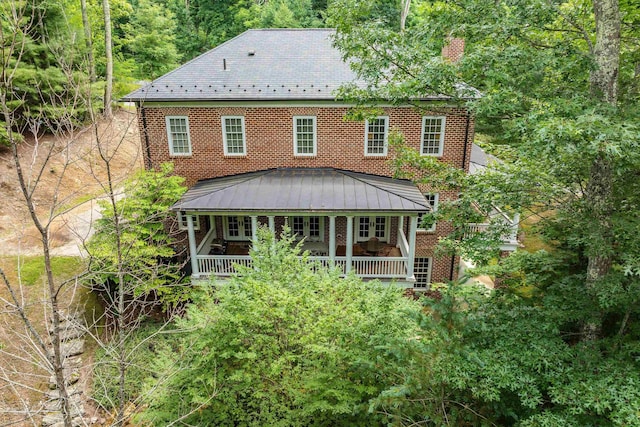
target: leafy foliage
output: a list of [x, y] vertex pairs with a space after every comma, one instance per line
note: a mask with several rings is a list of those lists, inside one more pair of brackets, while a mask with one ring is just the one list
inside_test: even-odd
[[[75, 55], [75, 47], [64, 14], [64, 4], [40, 0], [26, 0], [22, 1], [0, 3], [0, 48], [3, 52], [0, 70], [2, 75], [3, 97], [14, 121], [12, 125], [15, 131], [21, 132], [30, 128], [28, 121], [39, 123], [45, 129], [54, 130], [66, 126], [68, 122], [81, 122], [87, 113], [87, 106], [77, 102], [77, 88], [87, 85], [87, 79]], [[0, 144], [8, 145], [5, 123], [0, 122]]]
[[393, 351], [415, 337], [416, 330], [407, 314], [419, 308], [415, 303], [403, 297], [399, 288], [383, 286], [374, 282], [364, 283], [352, 275], [341, 280], [337, 272], [310, 265], [306, 255], [300, 256], [292, 238], [284, 237], [276, 242], [268, 230], [259, 230], [260, 241], [251, 253], [254, 269], [244, 269], [227, 283], [218, 285], [213, 299], [191, 307], [187, 316], [179, 325], [187, 333], [181, 338], [179, 351], [165, 354], [157, 368], [161, 372], [172, 372], [171, 377], [149, 402], [149, 408], [143, 415], [144, 420], [161, 426], [181, 416], [183, 422], [195, 425], [363, 425], [384, 425], [385, 415], [371, 410], [368, 402], [394, 381], [401, 369]]
[[[142, 171], [124, 185], [124, 197], [116, 202], [115, 212], [112, 203], [107, 200], [99, 201], [102, 211], [102, 218], [96, 221], [95, 232], [87, 246], [92, 259], [89, 270], [93, 273], [92, 280], [109, 288], [109, 284], [117, 283], [120, 274], [128, 288], [128, 292], [138, 295], [154, 292], [167, 304], [173, 304], [182, 299], [184, 290], [182, 286], [173, 286], [180, 278], [180, 267], [171, 258], [176, 254], [172, 246], [173, 234], [167, 228], [172, 216], [169, 208], [184, 193], [183, 178], [171, 175], [173, 168], [172, 164], [167, 163], [160, 166], [160, 170]], [[117, 247], [123, 248], [120, 258], [117, 252]]]
[[[582, 276], [570, 274], [574, 265], [569, 258], [563, 267], [557, 264], [555, 270], [539, 271], [538, 266], [548, 264], [537, 254], [521, 253], [511, 261], [512, 273], [519, 270], [521, 280], [512, 280], [511, 285], [489, 294], [458, 285], [443, 289], [444, 297], [440, 300], [426, 300], [430, 315], [421, 315], [420, 323], [425, 333], [435, 338], [428, 347], [421, 342], [415, 343], [418, 348], [404, 348], [410, 358], [426, 369], [413, 371], [403, 385], [403, 395], [390, 397], [382, 402], [405, 405], [403, 413], [414, 420], [424, 419], [426, 412], [430, 419], [443, 420], [445, 416], [452, 424], [497, 425], [574, 425], [587, 426], [640, 425], [638, 414], [640, 408], [638, 342], [638, 330], [623, 331], [615, 327], [606, 331], [607, 337], [596, 343], [580, 341], [580, 322], [591, 309], [590, 297], [582, 291]], [[437, 384], [442, 391], [444, 412], [434, 405], [426, 409], [422, 399], [427, 399]], [[539, 292], [529, 297], [520, 297], [518, 289], [525, 283], [536, 286]]]
[[[442, 201], [433, 219], [453, 221], [459, 228], [444, 244], [446, 248], [486, 264], [495, 256], [486, 249], [495, 248], [503, 231], [495, 220], [488, 235], [465, 240], [463, 224], [489, 215], [494, 206], [524, 215], [540, 215], [539, 228], [555, 244], [553, 253], [517, 254], [483, 270], [495, 276], [503, 287], [487, 297], [458, 285], [445, 289], [442, 300], [428, 302], [430, 313], [419, 320], [424, 332], [435, 339], [403, 348], [406, 360], [426, 368], [410, 372], [401, 384], [388, 390], [378, 404], [398, 406], [406, 418], [397, 423], [481, 425], [638, 425], [638, 392], [632, 389], [638, 382], [639, 263], [640, 251], [637, 177], [640, 173], [638, 113], [638, 46], [637, 6], [621, 1], [620, 64], [614, 85], [619, 93], [606, 95], [600, 80], [603, 55], [593, 47], [599, 30], [593, 4], [616, 3], [591, 1], [417, 2], [406, 30], [401, 33], [396, 25], [375, 17], [370, 21], [352, 1], [334, 2], [328, 17], [340, 30], [335, 42], [354, 64], [354, 70], [370, 84], [366, 87], [344, 87], [342, 95], [367, 108], [383, 99], [395, 103], [412, 103], [425, 111], [437, 111], [442, 106], [415, 102], [421, 95], [448, 95], [448, 105], [465, 106], [491, 141], [505, 156], [482, 174], [468, 176], [407, 149], [398, 136], [394, 145], [398, 174], [442, 190], [461, 190], [461, 197], [453, 201]], [[440, 48], [449, 36], [465, 38], [465, 56], [455, 65], [440, 58]], [[477, 98], [469, 88], [478, 88]]]

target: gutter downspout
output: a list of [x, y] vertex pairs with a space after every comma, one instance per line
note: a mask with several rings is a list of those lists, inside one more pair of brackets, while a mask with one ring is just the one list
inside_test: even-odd
[[470, 119], [470, 114], [468, 110], [466, 116], [466, 121], [465, 136], [464, 145], [463, 158], [461, 168], [466, 171], [467, 151], [468, 146], [469, 142]]
[[144, 143], [146, 152], [145, 161], [145, 166], [147, 170], [151, 170], [153, 167], [151, 157], [149, 138], [147, 130], [147, 126], [146, 113], [140, 102], [136, 102], [136, 107], [140, 110], [141, 114], [143, 128], [144, 138]]
[[456, 255], [454, 254], [451, 259], [451, 264], [449, 277], [449, 281], [453, 281], [454, 274], [454, 270], [455, 262]]

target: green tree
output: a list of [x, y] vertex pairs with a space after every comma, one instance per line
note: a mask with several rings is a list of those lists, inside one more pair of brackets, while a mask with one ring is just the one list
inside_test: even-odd
[[300, 1], [290, 0], [276, 0], [262, 3], [253, 3], [249, 8], [241, 9], [236, 16], [243, 24], [247, 28], [305, 28], [322, 27], [323, 23], [318, 17], [318, 12], [312, 8], [312, 0], [304, 0]]
[[391, 383], [400, 370], [395, 355], [389, 349], [418, 338], [408, 313], [420, 309], [416, 303], [402, 296], [401, 289], [372, 282], [364, 283], [354, 276], [340, 278], [338, 271], [328, 271], [318, 265], [311, 265], [306, 255], [300, 256], [293, 239], [284, 237], [275, 243], [269, 230], [263, 229], [259, 233], [260, 242], [252, 250], [253, 269], [243, 269], [227, 283], [217, 286], [213, 298], [190, 308], [185, 319], [178, 322], [179, 329], [187, 331], [180, 341], [178, 349], [164, 355], [157, 368], [159, 372], [171, 372], [170, 380], [162, 384], [151, 384], [160, 390], [149, 403], [144, 419], [160, 426], [178, 419], [191, 425], [249, 425], [253, 426], [320, 425], [385, 425], [385, 414], [369, 410], [369, 401]]
[[[638, 114], [638, 42], [637, 9], [630, 3], [604, 0], [543, 2], [417, 2], [403, 34], [386, 22], [365, 20], [349, 0], [334, 3], [330, 21], [340, 29], [336, 40], [359, 74], [372, 84], [365, 88], [346, 87], [343, 94], [365, 106], [383, 99], [396, 103], [413, 102], [419, 95], [436, 93], [449, 96], [444, 105], [466, 105], [476, 117], [479, 129], [490, 135], [504, 162], [483, 174], [469, 177], [451, 170], [437, 160], [424, 158], [400, 145], [396, 145], [398, 172], [439, 188], [460, 188], [463, 196], [449, 205], [442, 203], [436, 216], [455, 222], [459, 227], [447, 247], [488, 262], [487, 248], [499, 241], [500, 227], [496, 222], [493, 236], [463, 240], [463, 223], [487, 214], [493, 205], [540, 217], [539, 227], [557, 249], [551, 254], [523, 254], [502, 261], [491, 270], [506, 286], [484, 301], [458, 303], [462, 297], [455, 288], [447, 296], [450, 305], [430, 306], [442, 318], [457, 320], [446, 323], [427, 318], [441, 340], [441, 367], [432, 365], [433, 382], [418, 373], [401, 384], [406, 396], [392, 401], [398, 405], [407, 404], [406, 413], [420, 422], [433, 418], [504, 425], [638, 425], [638, 393], [628, 391], [637, 384], [638, 378], [623, 372], [638, 372], [637, 350], [640, 289], [639, 189], [636, 177], [640, 174]], [[440, 58], [440, 49], [449, 36], [465, 37], [466, 55], [456, 65]], [[442, 408], [414, 403], [431, 401], [436, 378], [446, 399]], [[434, 355], [432, 346], [406, 356], [418, 359]], [[442, 106], [416, 106], [432, 110]]]
[[176, 26], [173, 14], [160, 3], [154, 3], [149, 0], [138, 0], [134, 8], [134, 14], [126, 28], [125, 45], [126, 49], [134, 59], [138, 71], [137, 75], [142, 78], [149, 79], [154, 79], [176, 67], [178, 60], [178, 55], [175, 45], [175, 38], [174, 34]]
[[[4, 2], [0, 3], [0, 49], [3, 54], [0, 65], [0, 71], [10, 83], [1, 87], [7, 96], [7, 106], [16, 119], [11, 122], [15, 131], [22, 133], [26, 132], [28, 117], [41, 117], [41, 121], [49, 127], [64, 126], [56, 121], [69, 118], [67, 105], [76, 105], [74, 120], [83, 120], [87, 109], [77, 102], [77, 89], [87, 77], [81, 70], [82, 58], [78, 57], [79, 48], [73, 40], [74, 31], [64, 13], [66, 3], [39, 1]], [[5, 131], [0, 130], [0, 144], [9, 145]], [[6, 127], [4, 120], [0, 125], [0, 129]]]
[[[168, 305], [174, 304], [181, 298], [182, 288], [171, 286], [180, 278], [179, 265], [169, 262], [176, 253], [171, 245], [174, 241], [174, 233], [167, 229], [172, 216], [169, 209], [186, 189], [182, 184], [184, 179], [177, 176], [171, 176], [172, 164], [166, 163], [158, 171], [142, 171], [124, 185], [124, 197], [116, 202], [115, 206], [108, 200], [100, 201], [102, 216], [95, 224], [95, 232], [88, 244], [88, 249], [91, 259], [90, 269], [93, 274], [94, 287], [112, 292], [114, 286], [118, 286], [120, 274], [126, 288], [125, 292], [137, 296], [154, 292]], [[115, 252], [118, 247], [121, 253]]]

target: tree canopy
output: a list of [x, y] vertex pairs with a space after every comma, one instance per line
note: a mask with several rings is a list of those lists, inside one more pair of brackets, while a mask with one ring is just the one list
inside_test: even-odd
[[409, 320], [411, 313], [420, 309], [418, 304], [402, 296], [402, 290], [394, 286], [383, 286], [377, 282], [364, 283], [352, 275], [341, 279], [337, 270], [330, 271], [311, 263], [306, 255], [301, 256], [293, 238], [284, 236], [276, 242], [269, 230], [260, 229], [260, 242], [252, 249], [253, 268], [242, 270], [228, 282], [216, 286], [213, 297], [191, 307], [185, 319], [178, 322], [179, 329], [186, 331], [175, 348], [159, 359], [157, 371], [172, 374], [168, 381], [159, 385], [152, 381], [151, 387], [159, 387], [159, 393], [152, 396], [142, 418], [157, 425], [163, 425], [176, 419], [195, 425], [233, 425], [262, 426], [316, 425], [357, 426], [385, 425], [386, 413], [370, 408], [370, 400], [391, 384], [404, 369], [395, 356], [395, 348], [404, 346], [408, 340], [418, 339], [416, 324]]
[[[398, 135], [395, 164], [399, 173], [438, 188], [461, 190], [461, 198], [440, 204], [438, 219], [450, 220], [459, 226], [445, 247], [485, 263], [492, 261], [486, 250], [500, 239], [487, 238], [463, 239], [465, 221], [487, 215], [494, 206], [537, 219], [537, 227], [552, 245], [553, 252], [521, 253], [506, 259], [492, 259], [495, 264], [485, 270], [499, 279], [503, 286], [487, 299], [458, 294], [455, 284], [448, 292], [450, 304], [433, 309], [451, 322], [438, 322], [439, 317], [424, 319], [443, 337], [452, 337], [441, 354], [442, 368], [436, 366], [405, 381], [400, 404], [408, 404], [412, 420], [422, 422], [431, 417], [466, 422], [507, 425], [638, 425], [638, 395], [632, 391], [639, 378], [624, 372], [638, 372], [637, 344], [639, 336], [640, 266], [639, 209], [640, 131], [638, 127], [639, 37], [636, 5], [614, 0], [573, 1], [415, 2], [405, 30], [376, 17], [368, 19], [358, 1], [342, 0], [329, 7], [329, 23], [338, 27], [336, 42], [357, 71], [370, 84], [367, 88], [344, 87], [343, 96], [367, 107], [383, 99], [396, 103], [412, 103], [420, 95], [438, 93], [450, 97], [443, 105], [416, 106], [432, 110], [454, 104], [466, 106], [489, 141], [485, 146], [503, 160], [485, 173], [471, 176], [453, 171], [434, 159], [427, 159], [405, 148]], [[465, 38], [465, 55], [456, 64], [440, 57], [440, 50], [450, 37]], [[435, 384], [427, 376], [435, 371], [447, 400], [443, 410], [426, 404]], [[431, 348], [425, 348], [415, 354], [432, 356]]]

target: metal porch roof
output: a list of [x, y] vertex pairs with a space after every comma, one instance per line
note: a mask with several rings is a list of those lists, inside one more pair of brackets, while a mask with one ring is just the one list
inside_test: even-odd
[[430, 205], [415, 185], [409, 181], [330, 168], [282, 168], [242, 174], [199, 181], [171, 208], [176, 211], [211, 212], [396, 212], [424, 212], [430, 210]]

